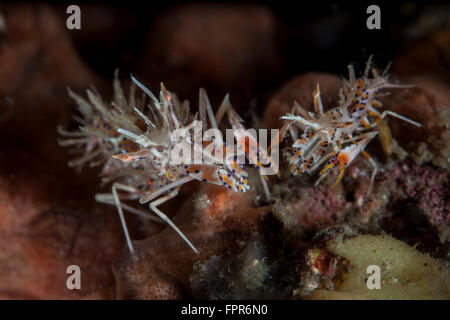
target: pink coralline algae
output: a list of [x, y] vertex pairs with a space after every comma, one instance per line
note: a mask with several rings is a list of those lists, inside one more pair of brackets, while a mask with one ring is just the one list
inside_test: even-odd
[[[385, 169], [377, 175], [373, 192], [370, 196], [366, 197], [367, 186], [370, 178], [361, 167], [363, 162], [358, 160], [351, 169], [342, 186], [336, 188], [320, 187], [314, 188], [292, 180], [288, 186], [280, 186], [275, 189], [275, 196], [281, 198], [274, 207], [273, 212], [283, 224], [286, 229], [295, 233], [314, 232], [321, 229], [345, 223], [366, 231], [379, 230], [380, 226], [386, 232], [391, 232], [394, 227], [389, 225], [389, 221], [393, 221], [402, 216], [414, 216], [421, 221], [418, 225], [435, 230], [439, 233], [442, 242], [448, 237], [444, 235], [450, 221], [450, 208], [448, 186], [448, 173], [443, 169], [427, 165], [420, 166], [408, 161], [403, 161], [394, 165], [389, 169]], [[405, 228], [396, 226], [402, 230]]]
[[444, 170], [435, 168], [428, 166], [421, 166], [414, 164], [399, 163], [389, 171], [382, 174], [381, 179], [385, 179], [398, 188], [392, 189], [392, 201], [395, 202], [406, 198], [416, 201], [418, 207], [431, 218], [433, 224], [438, 225], [444, 223], [448, 225], [450, 222], [450, 208], [448, 186], [448, 173]]
[[288, 200], [286, 204], [280, 203], [277, 205], [275, 211], [285, 224], [288, 229], [293, 230], [301, 226], [302, 228], [297, 230], [306, 229], [315, 229], [315, 227], [332, 225], [342, 220], [347, 212], [345, 202], [339, 189], [335, 189], [322, 186], [316, 188], [312, 187], [300, 187], [294, 190], [292, 200]]

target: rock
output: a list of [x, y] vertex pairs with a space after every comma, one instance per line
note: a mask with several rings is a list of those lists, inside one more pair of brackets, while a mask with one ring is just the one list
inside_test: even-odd
[[357, 229], [367, 232], [378, 232], [382, 230], [412, 245], [418, 243], [417, 248], [439, 257], [445, 256], [448, 244], [448, 240], [450, 216], [450, 204], [448, 200], [448, 174], [445, 170], [426, 165], [415, 165], [409, 159], [394, 164], [389, 168], [380, 168], [375, 180], [371, 195], [367, 198], [367, 190], [370, 180], [370, 168], [364, 158], [358, 158], [347, 168], [342, 182], [334, 189], [325, 185], [314, 187], [307, 177], [295, 176], [283, 178], [284, 183], [273, 185], [273, 197], [277, 200], [273, 207], [273, 212], [290, 234], [309, 240], [319, 231], [345, 223]]
[[95, 291], [94, 291], [87, 295], [82, 297], [83, 300], [112, 300], [116, 298], [116, 294], [114, 285], [109, 287], [103, 287]]
[[286, 230], [298, 235], [314, 234], [322, 229], [333, 225], [342, 223], [349, 213], [353, 205], [346, 202], [343, 186], [334, 189], [324, 186], [314, 187], [306, 183], [300, 183], [301, 178], [297, 176], [286, 178], [289, 182], [284, 185], [275, 186], [274, 191], [274, 198], [279, 199], [274, 206], [273, 211], [276, 217], [281, 220]]
[[[3, 297], [15, 299], [19, 297], [45, 299], [79, 298], [105, 284], [112, 283], [113, 279], [109, 264], [123, 242], [118, 219], [113, 209], [93, 204], [94, 191], [99, 189], [95, 170], [87, 171], [82, 176], [67, 167], [68, 156], [65, 150], [57, 146], [57, 124], [67, 125], [70, 121], [70, 115], [76, 106], [67, 94], [68, 85], [75, 90], [83, 90], [92, 84], [102, 87], [102, 82], [81, 60], [72, 45], [64, 23], [50, 6], [43, 4], [5, 4], [2, 8], [6, 29], [0, 52], [0, 108], [0, 133], [2, 137], [2, 146], [0, 156], [0, 235], [1, 239], [0, 262], [0, 291]], [[67, 267], [73, 264], [80, 265], [82, 274], [82, 289], [71, 291], [66, 288]]]
[[268, 212], [269, 207], [255, 207], [253, 203], [255, 195], [254, 191], [251, 190], [244, 193], [230, 191], [223, 187], [210, 184], [203, 187], [199, 192], [196, 202], [197, 214], [196, 213], [197, 220], [196, 224], [205, 232], [209, 234], [213, 234], [228, 229], [233, 229], [240, 230], [244, 232], [249, 232], [256, 227], [264, 214]]
[[[137, 62], [140, 74], [147, 79], [155, 79], [156, 83], [165, 82], [183, 97], [187, 97], [191, 102], [199, 87], [205, 87], [209, 94], [213, 96], [217, 93], [220, 99], [228, 92], [232, 91], [234, 97], [245, 90], [253, 88], [256, 82], [270, 81], [279, 72], [282, 62], [279, 47], [277, 41], [278, 24], [276, 19], [269, 9], [263, 6], [250, 4], [212, 4], [201, 3], [175, 6], [163, 12], [157, 17], [150, 30], [146, 39], [146, 48], [142, 53], [142, 59]], [[235, 95], [233, 88], [237, 91]]]
[[[95, 290], [100, 286], [113, 282], [112, 272], [108, 266], [122, 244], [122, 239], [116, 235], [121, 232], [116, 216], [107, 211], [103, 211], [99, 205], [94, 208], [87, 208], [80, 204], [78, 210], [50, 203], [51, 195], [47, 187], [42, 182], [29, 180], [25, 183], [21, 179], [12, 186], [11, 182], [3, 179], [0, 184], [0, 197], [2, 204], [0, 211], [0, 291], [4, 298], [13, 299], [21, 298], [46, 299], [76, 299]], [[66, 281], [69, 276], [65, 271], [69, 265], [78, 265], [81, 270], [81, 290], [69, 290], [66, 286]]]
[[450, 27], [447, 27], [438, 31], [422, 40], [417, 41], [416, 43], [408, 47], [395, 58], [392, 70], [394, 74], [405, 77], [419, 75], [431, 77], [437, 77], [446, 82], [450, 81], [449, 75], [450, 71]]
[[293, 288], [292, 286], [295, 274], [290, 265], [279, 256], [274, 256], [268, 248], [272, 245], [262, 235], [255, 232], [249, 240], [242, 244], [242, 249], [237, 253], [219, 256], [213, 255], [208, 260], [197, 263], [194, 268], [194, 272], [190, 280], [190, 285], [192, 289], [192, 293], [195, 299], [285, 299], [289, 298]]
[[161, 257], [156, 257], [152, 255], [150, 250], [146, 250], [145, 255], [141, 256], [137, 259], [129, 256], [129, 253], [124, 254], [124, 261], [120, 263], [116, 262], [114, 266], [114, 272], [116, 280], [116, 285], [117, 299], [161, 300], [171, 300], [180, 299], [184, 297], [182, 284], [176, 278], [163, 270], [163, 267], [156, 262]]
[[[428, 252], [437, 256], [445, 256], [448, 249], [448, 241], [450, 218], [450, 207], [448, 187], [449, 173], [442, 169], [427, 165], [418, 165], [405, 162], [400, 162], [390, 169], [383, 172], [377, 178], [378, 182], [371, 201], [372, 207], [367, 208], [373, 212], [386, 212], [381, 215], [382, 229], [411, 245], [416, 244], [418, 249]], [[365, 215], [367, 211], [360, 210], [360, 214]]]
[[209, 259], [213, 255], [219, 255], [229, 254], [239, 249], [241, 243], [250, 236], [252, 230], [256, 230], [263, 215], [268, 212], [268, 207], [253, 208], [253, 192], [239, 193], [233, 192], [223, 187], [210, 184], [201, 184], [194, 207], [191, 198], [185, 201], [183, 206], [172, 220], [177, 226], [196, 247], [200, 253], [196, 255], [171, 227], [167, 227], [159, 233], [146, 239], [134, 242], [136, 257], [132, 257], [125, 251], [114, 264], [114, 270], [117, 286], [118, 298], [149, 299], [179, 299], [185, 297], [189, 290], [189, 280], [193, 273], [194, 264]]
[[393, 137], [398, 141], [399, 145], [407, 151], [416, 163], [420, 164], [428, 162], [448, 170], [449, 169], [450, 147], [448, 143], [450, 136], [450, 131], [449, 127], [450, 121], [450, 87], [446, 84], [430, 78], [416, 76], [402, 79], [402, 83], [407, 84], [413, 84], [415, 87], [408, 89], [397, 89], [391, 91], [391, 94], [383, 99], [384, 109], [393, 111], [422, 124], [421, 129], [399, 119], [391, 117], [385, 117], [388, 121]]

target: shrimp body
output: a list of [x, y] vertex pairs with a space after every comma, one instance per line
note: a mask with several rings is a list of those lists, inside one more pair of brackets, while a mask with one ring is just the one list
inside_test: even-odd
[[[421, 124], [388, 110], [381, 113], [376, 109], [383, 106], [378, 99], [382, 90], [389, 88], [405, 88], [410, 86], [393, 84], [387, 81], [386, 69], [380, 77], [375, 69], [372, 69], [372, 78], [369, 78], [371, 59], [370, 57], [362, 78], [356, 79], [353, 67], [349, 66], [349, 79], [344, 81], [344, 86], [339, 93], [339, 104], [324, 113], [320, 93], [319, 83], [314, 93], [314, 112], [308, 112], [295, 102], [292, 112], [280, 118], [290, 121], [285, 128], [295, 126], [289, 129], [293, 138], [292, 152], [288, 156], [288, 161], [290, 165], [290, 170], [295, 176], [304, 172], [311, 173], [325, 163], [319, 174], [316, 186], [326, 175], [336, 171], [336, 179], [334, 186], [338, 184], [342, 178], [345, 170], [360, 153], [369, 161], [374, 168], [371, 178], [371, 186], [377, 170], [376, 164], [364, 149], [373, 138], [377, 135], [377, 131], [370, 131], [387, 115], [394, 116], [417, 126]], [[298, 137], [296, 129], [300, 129], [304, 132]]]
[[[96, 199], [101, 202], [115, 205], [118, 211], [129, 249], [134, 251], [123, 214], [124, 209], [149, 219], [144, 212], [124, 204], [120, 200], [139, 200], [140, 204], [148, 203], [151, 210], [176, 231], [196, 253], [196, 248], [173, 223], [157, 206], [177, 195], [182, 185], [192, 180], [224, 186], [236, 192], [244, 192], [249, 189], [247, 174], [244, 165], [229, 155], [229, 147], [217, 141], [205, 141], [199, 145], [191, 138], [197, 133], [199, 124], [203, 125], [200, 133], [204, 133], [208, 126], [208, 118], [212, 128], [218, 128], [205, 90], [200, 89], [200, 120], [191, 113], [187, 102], [180, 103], [175, 95], [167, 90], [163, 84], [158, 98], [133, 77], [129, 98], [125, 98], [116, 74], [114, 82], [115, 95], [111, 103], [105, 103], [97, 93], [87, 90], [88, 100], [70, 91], [70, 95], [77, 102], [82, 117], [76, 118], [80, 125], [78, 132], [70, 132], [58, 127], [59, 132], [64, 138], [59, 141], [61, 146], [75, 146], [84, 152], [84, 156], [68, 163], [72, 166], [80, 167], [88, 162], [91, 166], [102, 165], [102, 183], [114, 182], [111, 194], [97, 194]], [[181, 162], [173, 158], [179, 148], [200, 153], [203, 161], [198, 164], [189, 156], [183, 157]], [[139, 100], [135, 96], [136, 85], [144, 93]], [[118, 191], [124, 191], [128, 194], [119, 195]], [[227, 161], [223, 161], [223, 155], [228, 155]], [[209, 154], [206, 147], [215, 151]]]
[[[192, 120], [189, 124], [183, 125], [184, 121], [180, 121], [176, 112], [180, 107], [177, 103], [176, 97], [162, 86], [160, 97], [161, 102], [155, 102], [155, 105], [159, 103], [161, 123], [167, 126], [163, 128], [155, 127], [160, 137], [158, 141], [153, 141], [155, 136], [152, 132], [148, 132], [142, 137], [130, 132], [126, 133], [144, 148], [146, 147], [148, 151], [147, 155], [153, 155], [151, 161], [156, 168], [160, 175], [172, 182], [174, 182], [181, 178], [188, 176], [201, 182], [210, 183], [224, 186], [234, 191], [238, 191], [245, 192], [249, 187], [246, 179], [247, 173], [242, 165], [233, 162], [230, 164], [221, 162], [217, 152], [221, 149], [223, 154], [227, 154], [226, 146], [217, 145], [213, 142], [201, 144], [201, 149], [197, 147], [190, 137], [195, 134], [195, 127], [201, 122], [206, 123], [205, 119], [197, 120]], [[175, 164], [171, 157], [173, 149], [181, 143], [173, 132], [177, 129], [183, 129], [187, 130], [184, 138], [181, 144], [187, 148], [200, 153], [205, 163], [197, 164], [191, 164], [191, 158], [187, 159], [186, 163], [180, 164]], [[125, 161], [134, 155], [131, 152], [113, 157]], [[212, 155], [205, 151], [204, 145], [216, 149], [216, 156]], [[200, 90], [202, 101], [207, 101], [206, 92]], [[145, 91], [145, 87], [134, 79], [138, 86]], [[204, 132], [207, 128], [207, 126], [201, 128]], [[202, 105], [201, 108], [206, 108], [206, 105]], [[141, 154], [138, 160], [142, 160]]]

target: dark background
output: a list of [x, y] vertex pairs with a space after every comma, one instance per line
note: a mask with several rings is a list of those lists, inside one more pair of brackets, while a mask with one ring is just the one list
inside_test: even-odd
[[[168, 18], [166, 14], [190, 5], [209, 6], [219, 5], [213, 10], [222, 11], [220, 5], [225, 3], [239, 12], [241, 5], [259, 6], [274, 16], [274, 48], [280, 65], [273, 67], [270, 60], [266, 66], [263, 61], [257, 66], [261, 69], [268, 68], [267, 72], [259, 70], [240, 70], [243, 75], [253, 72], [256, 76], [243, 77], [244, 80], [236, 79], [229, 79], [223, 83], [216, 82], [204, 77], [193, 82], [204, 87], [219, 99], [227, 92], [231, 92], [239, 99], [244, 93], [248, 101], [254, 97], [260, 98], [258, 105], [262, 109], [269, 93], [288, 79], [303, 72], [312, 71], [321, 71], [343, 75], [347, 75], [347, 65], [353, 63], [358, 71], [363, 69], [369, 56], [374, 55], [375, 65], [383, 68], [400, 53], [441, 27], [449, 23], [450, 7], [443, 2], [413, 1], [330, 1], [229, 1], [225, 2], [211, 1], [158, 1], [142, 2], [138, 1], [94, 2], [83, 1], [79, 2], [82, 12], [82, 30], [70, 32], [78, 52], [90, 67], [105, 77], [111, 77], [113, 69], [120, 68], [122, 76], [134, 72], [154, 82], [164, 81], [183, 97], [196, 101], [196, 86], [187, 84], [185, 78], [179, 79], [175, 74], [183, 72], [182, 67], [164, 65], [161, 51], [154, 57], [148, 56], [144, 61], [142, 56], [148, 52], [149, 35], [155, 28], [155, 20]], [[366, 26], [366, 21], [369, 16], [366, 11], [370, 4], [377, 4], [381, 10], [381, 30], [369, 30]], [[53, 3], [62, 17], [66, 18], [65, 9], [69, 3]], [[186, 68], [193, 78], [201, 77], [199, 70]]]

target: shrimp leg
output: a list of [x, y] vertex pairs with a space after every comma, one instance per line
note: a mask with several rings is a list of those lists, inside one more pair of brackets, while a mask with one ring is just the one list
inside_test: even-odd
[[163, 220], [178, 233], [178, 234], [190, 247], [197, 255], [198, 251], [195, 247], [187, 238], [170, 219], [162, 212], [157, 208], [157, 206], [175, 197], [178, 193], [178, 188], [175, 188], [175, 189], [165, 196], [158, 199], [154, 201], [149, 203], [149, 208], [153, 211]]
[[[112, 187], [112, 193], [113, 199], [117, 209], [120, 219], [125, 236], [128, 247], [131, 253], [134, 254], [134, 249], [128, 230], [125, 218], [123, 212], [121, 203], [118, 195], [117, 190], [120, 190], [125, 191], [131, 193], [135, 193], [138, 191], [134, 188], [123, 184], [118, 183], [114, 183]], [[97, 198], [96, 196], [96, 200], [99, 201]], [[100, 200], [102, 200], [101, 198], [100, 196]]]
[[[121, 207], [125, 210], [136, 215], [141, 217], [147, 219], [160, 223], [162, 223], [163, 222], [159, 219], [151, 215], [147, 212], [133, 207], [123, 203], [120, 203]], [[100, 193], [95, 195], [95, 200], [98, 202], [105, 204], [114, 205], [115, 207], [115, 202], [113, 194], [100, 194]]]

